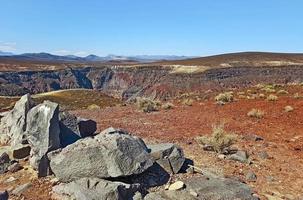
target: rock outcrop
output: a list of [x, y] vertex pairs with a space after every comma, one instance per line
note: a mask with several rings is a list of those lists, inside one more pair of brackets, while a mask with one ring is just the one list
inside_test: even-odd
[[31, 147], [30, 159], [30, 163], [33, 168], [38, 170], [38, 176], [45, 176], [50, 174], [49, 161], [47, 157], [47, 153], [53, 150], [60, 148], [60, 139], [59, 116], [59, 104], [48, 101], [44, 101], [43, 103], [38, 105], [30, 110], [27, 117], [27, 127], [26, 132], [28, 141]]
[[7, 113], [1, 118], [0, 127], [0, 132], [2, 141], [0, 141], [1, 143], [5, 143], [9, 142], [12, 146], [17, 145], [24, 143], [26, 143], [25, 134], [26, 128], [27, 114], [29, 111], [34, 105], [34, 104], [29, 94], [25, 94], [27, 95], [22, 96], [20, 100], [16, 102], [16, 103], [13, 109]]
[[54, 197], [57, 199], [62, 199], [67, 198], [65, 199], [86, 200], [133, 200], [133, 197], [140, 187], [138, 184], [127, 184], [120, 182], [114, 182], [96, 178], [81, 178], [83, 179], [76, 180], [69, 183], [63, 183], [54, 187], [53, 190], [55, 193]]
[[110, 178], [123, 177], [135, 174], [139, 174], [143, 172], [148, 168], [153, 165], [153, 161], [149, 154], [144, 142], [140, 139], [132, 136], [120, 130], [109, 128], [93, 138], [87, 138], [81, 139], [63, 149], [51, 152], [47, 155], [49, 156], [51, 169], [59, 180], [66, 182], [85, 177]]

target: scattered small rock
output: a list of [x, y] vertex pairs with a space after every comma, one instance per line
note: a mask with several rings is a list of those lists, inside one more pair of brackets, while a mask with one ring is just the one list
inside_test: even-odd
[[9, 163], [10, 161], [9, 155], [5, 152], [0, 156], [0, 164]]
[[226, 155], [222, 154], [220, 154], [219, 153], [218, 158], [224, 160], [226, 157]]
[[197, 192], [196, 192], [192, 189], [189, 190], [189, 191], [192, 196], [197, 197], [199, 196]]
[[180, 181], [178, 181], [174, 183], [169, 186], [168, 190], [180, 190], [184, 188], [185, 186], [184, 182]]
[[32, 185], [31, 183], [27, 183], [22, 185], [21, 185], [15, 188], [12, 192], [12, 194], [16, 196], [20, 196], [22, 194], [32, 186]]
[[266, 151], [262, 151], [258, 153], [259, 158], [264, 159], [268, 159], [269, 157], [268, 153]]
[[237, 161], [244, 163], [247, 163], [248, 161], [248, 157], [249, 157], [247, 152], [242, 150], [238, 151], [236, 151], [238, 152], [227, 157], [227, 159]]
[[246, 180], [251, 182], [255, 182], [257, 179], [257, 177], [255, 173], [251, 171], [249, 171], [246, 175]]
[[20, 164], [16, 162], [17, 163], [14, 163], [8, 167], [8, 171], [10, 171], [10, 172], [14, 173], [24, 168], [20, 165]]
[[243, 138], [244, 140], [251, 141], [260, 141], [264, 140], [262, 137], [255, 134], [246, 134], [248, 135], [244, 135]]

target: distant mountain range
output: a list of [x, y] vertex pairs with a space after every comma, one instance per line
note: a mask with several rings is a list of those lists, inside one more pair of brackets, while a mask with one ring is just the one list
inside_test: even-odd
[[180, 60], [192, 58], [194, 57], [167, 55], [146, 55], [128, 56], [110, 55], [101, 57], [101, 56], [94, 55], [92, 54], [85, 57], [81, 57], [73, 55], [60, 56], [42, 52], [43, 53], [27, 53], [16, 55], [12, 54], [14, 53], [4, 52], [0, 51], [0, 57], [7, 57], [16, 59], [21, 60], [26, 60], [47, 61], [55, 61], [76, 62], [99, 62], [120, 61], [145, 62], [165, 61], [176, 60]]
[[12, 56], [13, 54], [14, 53], [0, 51], [0, 56]]

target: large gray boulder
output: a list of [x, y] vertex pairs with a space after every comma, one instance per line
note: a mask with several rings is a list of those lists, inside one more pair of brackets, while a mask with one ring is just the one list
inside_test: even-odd
[[134, 195], [139, 189], [139, 184], [127, 184], [120, 182], [113, 182], [101, 179], [95, 178], [81, 178], [83, 179], [76, 180], [69, 183], [63, 183], [59, 185], [53, 187], [54, 198], [62, 200], [66, 199], [83, 200], [132, 200]]
[[12, 146], [24, 143], [26, 139], [25, 136], [26, 127], [27, 115], [29, 111], [34, 105], [30, 95], [26, 94], [27, 95], [22, 96], [20, 100], [16, 102], [14, 108], [10, 111], [4, 114], [2, 118], [1, 119], [0, 125], [1, 143], [5, 143], [9, 142]]
[[81, 139], [74, 143], [60, 150], [54, 151], [49, 153], [48, 156], [50, 160], [50, 165], [52, 170], [58, 179], [64, 182], [70, 181], [85, 177], [110, 178], [123, 177], [135, 174], [139, 174], [143, 172], [148, 168], [153, 165], [153, 161], [148, 152], [147, 151], [147, 147], [141, 139], [132, 136], [120, 130], [109, 128], [92, 138], [87, 138]]
[[191, 191], [193, 191], [198, 194], [198, 199], [209, 200], [228, 200], [232, 199], [251, 200], [257, 200], [258, 198], [253, 195], [253, 192], [251, 188], [247, 185], [234, 179], [230, 178], [223, 178], [207, 177], [209, 178], [203, 177], [193, 177], [195, 178], [190, 178], [184, 181], [186, 185], [186, 190]]
[[169, 173], [171, 173], [175, 174], [179, 172], [185, 161], [185, 159], [183, 151], [180, 147], [174, 144], [170, 143], [162, 143], [164, 144], [159, 144], [147, 145], [150, 151], [150, 153], [154, 160], [163, 168]]
[[38, 176], [46, 176], [50, 174], [49, 165], [49, 161], [46, 154], [49, 152], [60, 148], [60, 141], [59, 137], [60, 133], [59, 122], [59, 104], [48, 101], [44, 101], [43, 103], [31, 109], [28, 114], [26, 135], [27, 134], [28, 141], [31, 147], [30, 158], [30, 163], [32, 167], [38, 171]]

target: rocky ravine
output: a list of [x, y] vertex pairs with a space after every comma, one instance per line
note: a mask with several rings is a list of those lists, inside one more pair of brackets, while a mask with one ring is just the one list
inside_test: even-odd
[[[0, 128], [1, 142], [10, 145], [0, 149], [6, 151], [0, 157], [0, 173], [13, 173], [23, 168], [19, 162], [28, 160], [31, 166], [41, 178], [53, 174], [56, 178], [53, 187], [52, 196], [56, 199], [99, 200], [130, 200], [134, 199], [159, 200], [182, 200], [186, 199], [201, 200], [207, 200], [220, 199], [224, 200], [233, 199], [253, 200], [259, 198], [247, 185], [234, 179], [214, 176], [210, 174], [205, 175], [197, 174], [194, 166], [188, 165], [182, 149], [178, 146], [170, 143], [148, 145], [140, 138], [120, 129], [109, 128], [96, 135], [95, 124], [90, 120], [82, 119], [67, 113], [60, 112], [58, 104], [48, 101], [38, 105], [33, 105], [30, 95], [24, 95], [16, 104], [13, 110], [1, 114]], [[9, 195], [16, 196], [21, 196], [24, 191], [32, 189], [31, 182], [0, 193], [0, 199], [7, 200]], [[177, 173], [185, 173], [184, 169], [193, 176], [183, 181], [170, 182], [170, 177]], [[167, 187], [156, 190], [150, 189], [166, 184]]]
[[303, 82], [303, 70], [302, 66], [268, 67], [240, 67], [208, 69], [203, 72], [191, 73], [173, 73], [173, 67], [154, 66], [136, 67], [119, 67], [113, 66], [111, 67], [105, 67], [69, 68], [61, 70], [49, 71], [34, 71], [12, 72], [0, 72], [0, 95], [22, 95], [26, 93], [37, 93], [55, 90], [64, 89], [78, 88], [99, 89], [106, 93], [120, 98], [127, 99], [145, 95], [162, 99], [174, 97], [182, 93], [191, 92], [199, 92], [210, 89], [220, 90], [225, 88], [250, 86], [259, 83], [278, 83], [299, 82]]

